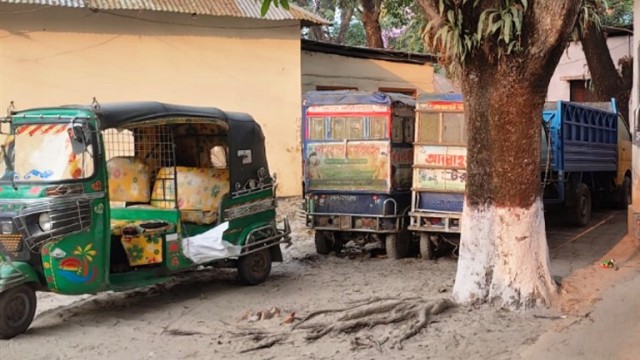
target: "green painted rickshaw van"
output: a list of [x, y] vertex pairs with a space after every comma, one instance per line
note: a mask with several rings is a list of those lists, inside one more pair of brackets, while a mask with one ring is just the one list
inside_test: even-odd
[[107, 290], [121, 291], [167, 281], [175, 274], [203, 266], [237, 267], [239, 280], [250, 285], [261, 283], [269, 276], [272, 261], [283, 261], [279, 244], [290, 241], [290, 229], [286, 217], [280, 227], [276, 223], [275, 176], [270, 175], [265, 150], [265, 140], [260, 125], [248, 114], [222, 111], [216, 108], [183, 106], [153, 102], [99, 104], [95, 102], [90, 105], [31, 109], [11, 112], [4, 120], [0, 167], [0, 337], [6, 339], [26, 331], [33, 319], [36, 306], [35, 291], [49, 291], [62, 294], [92, 294]]

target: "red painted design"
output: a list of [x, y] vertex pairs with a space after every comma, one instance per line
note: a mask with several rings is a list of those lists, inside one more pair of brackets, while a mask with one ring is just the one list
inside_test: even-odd
[[49, 276], [47, 278], [47, 282], [51, 283], [52, 282], [54, 281], [53, 277]]
[[49, 251], [47, 247], [42, 247], [41, 251], [42, 255], [48, 255], [49, 253]]
[[33, 194], [39, 194], [41, 190], [41, 187], [34, 187], [30, 189], [30, 193]]
[[31, 126], [31, 131], [29, 131], [29, 135], [32, 136], [39, 130], [44, 126], [42, 125]]
[[175, 257], [173, 257], [171, 262], [172, 266], [176, 267], [179, 266], [179, 260], [178, 258], [174, 256]]
[[179, 249], [179, 244], [177, 242], [173, 242], [169, 244], [169, 251], [172, 252], [177, 252]]
[[91, 185], [91, 187], [94, 191], [98, 191], [102, 189], [102, 184], [100, 180], [99, 180], [95, 182]]

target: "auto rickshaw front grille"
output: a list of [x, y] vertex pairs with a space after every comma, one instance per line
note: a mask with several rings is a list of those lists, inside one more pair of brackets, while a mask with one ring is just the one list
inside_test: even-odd
[[22, 246], [22, 236], [19, 234], [0, 234], [0, 250], [4, 250], [10, 253], [16, 253], [20, 251]]

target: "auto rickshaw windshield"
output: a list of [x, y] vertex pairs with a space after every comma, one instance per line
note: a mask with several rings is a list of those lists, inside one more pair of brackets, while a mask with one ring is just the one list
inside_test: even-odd
[[16, 127], [13, 135], [8, 135], [0, 148], [2, 155], [2, 163], [0, 167], [1, 181], [24, 182], [52, 182], [79, 179], [89, 177], [94, 173], [94, 152], [91, 144], [83, 144], [82, 151], [77, 151], [78, 147], [74, 146], [73, 133], [69, 124], [44, 124], [21, 125]]

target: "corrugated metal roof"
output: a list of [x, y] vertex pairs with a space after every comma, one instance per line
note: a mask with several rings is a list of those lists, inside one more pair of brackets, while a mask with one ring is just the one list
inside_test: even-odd
[[289, 5], [289, 10], [279, 7], [271, 6], [264, 18], [260, 14], [262, 0], [0, 0], [0, 3], [25, 4], [106, 10], [136, 10], [159, 11], [205, 15], [238, 17], [271, 20], [300, 20], [303, 25], [328, 25], [330, 22], [312, 13], [293, 4]]

